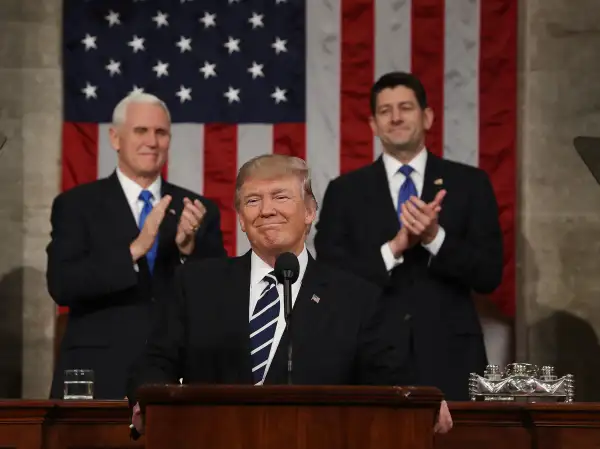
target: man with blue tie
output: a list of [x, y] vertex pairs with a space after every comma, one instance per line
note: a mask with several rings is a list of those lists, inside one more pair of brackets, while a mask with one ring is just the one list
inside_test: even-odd
[[434, 112], [428, 105], [425, 89], [419, 80], [410, 73], [394, 72], [383, 75], [371, 89], [371, 128], [382, 144], [383, 154], [372, 164], [341, 176], [330, 183], [324, 197], [322, 210], [316, 227], [315, 246], [318, 258], [374, 282], [397, 300], [390, 302], [389, 316], [395, 316], [398, 324], [410, 329], [412, 354], [415, 359], [419, 383], [439, 387], [449, 400], [468, 400], [469, 373], [474, 372], [482, 374], [487, 362], [482, 331], [472, 298], [473, 292], [484, 294], [494, 291], [501, 281], [503, 262], [502, 239], [495, 196], [487, 174], [480, 169], [440, 158], [426, 149], [425, 137], [434, 120]]
[[[400, 385], [411, 384], [413, 380], [407, 353], [407, 341], [391, 344], [391, 331], [402, 333], [401, 326], [388, 327], [384, 312], [384, 301], [377, 287], [362, 279], [313, 259], [307, 250], [305, 240], [316, 215], [317, 205], [313, 194], [308, 170], [303, 160], [283, 155], [266, 155], [249, 160], [239, 171], [236, 186], [236, 207], [241, 228], [249, 239], [251, 250], [243, 256], [212, 261], [196, 261], [179, 268], [176, 281], [177, 301], [170, 303], [147, 343], [145, 355], [132, 375], [128, 396], [133, 406], [137, 387], [149, 383], [175, 383], [181, 378], [184, 383], [225, 384], [284, 384], [288, 382], [287, 351], [290, 338], [292, 343], [292, 384], [344, 385], [359, 384]], [[292, 287], [291, 337], [285, 322], [282, 286], [274, 273], [275, 260], [284, 252], [292, 252], [298, 258], [299, 274]], [[444, 404], [438, 430], [447, 431], [452, 424]], [[134, 405], [134, 426], [142, 431], [139, 407]]]
[[114, 109], [110, 141], [118, 156], [118, 165], [114, 173], [107, 178], [79, 186], [60, 194], [53, 202], [51, 219], [52, 231], [48, 249], [47, 283], [50, 294], [57, 304], [69, 308], [67, 327], [62, 342], [50, 394], [52, 398], [61, 398], [63, 393], [63, 375], [65, 369], [92, 369], [94, 373], [94, 397], [101, 399], [121, 399], [125, 397], [128, 371], [142, 350], [152, 322], [162, 302], [172, 299], [172, 284], [175, 268], [190, 259], [225, 256], [220, 227], [220, 214], [215, 204], [205, 198], [167, 182], [159, 175], [167, 159], [171, 137], [170, 115], [166, 105], [153, 95], [136, 93], [124, 98]]

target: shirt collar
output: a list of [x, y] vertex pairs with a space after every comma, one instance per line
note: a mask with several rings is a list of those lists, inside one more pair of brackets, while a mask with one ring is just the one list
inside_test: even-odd
[[[274, 269], [263, 260], [253, 251], [251, 253], [251, 286], [255, 286], [260, 285], [266, 275]], [[302, 251], [299, 255], [298, 258], [300, 269], [298, 280], [295, 283], [301, 282], [307, 267], [308, 261], [308, 254], [306, 246], [304, 246]]]
[[[392, 178], [404, 164], [403, 164], [392, 156], [384, 152], [382, 155], [383, 162], [388, 180]], [[413, 168], [416, 173], [424, 177], [424, 174], [428, 155], [427, 154], [427, 149], [423, 148], [408, 164]]]
[[[139, 196], [143, 189], [140, 185], [128, 177], [117, 167], [116, 171], [117, 177], [127, 198], [128, 204], [135, 204], [139, 200]], [[161, 196], [161, 191], [162, 181], [161, 176], [158, 176], [146, 190], [150, 191], [152, 193], [154, 201], [160, 200]]]

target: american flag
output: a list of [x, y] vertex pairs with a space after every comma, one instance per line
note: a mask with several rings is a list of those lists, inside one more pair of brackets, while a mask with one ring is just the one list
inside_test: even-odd
[[329, 181], [340, 174], [370, 163], [382, 153], [368, 126], [370, 88], [375, 79], [389, 70], [412, 71], [424, 81], [436, 118], [427, 142], [428, 149], [446, 158], [481, 167], [490, 175], [500, 206], [505, 242], [505, 268], [503, 284], [494, 296], [506, 315], [514, 315], [515, 291], [516, 112], [517, 0], [153, 0], [64, 0], [63, 27], [64, 124], [63, 129], [62, 190], [109, 175], [115, 168], [116, 156], [107, 139], [113, 108], [122, 97], [135, 90], [153, 93], [168, 103], [173, 122], [173, 136], [169, 159], [164, 175], [172, 182], [208, 196], [220, 205], [225, 243], [230, 255], [244, 253], [250, 245], [238, 228], [233, 203], [235, 177], [239, 166], [253, 156], [270, 152], [290, 154], [305, 158], [311, 167], [316, 195], [320, 200]]

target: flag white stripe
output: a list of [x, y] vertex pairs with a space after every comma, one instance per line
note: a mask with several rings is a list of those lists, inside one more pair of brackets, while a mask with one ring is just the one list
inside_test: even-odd
[[[411, 71], [411, 12], [411, 0], [376, 0], [375, 5], [375, 68], [374, 81], [382, 75], [391, 71]], [[374, 159], [380, 156], [382, 149], [379, 139], [375, 138], [374, 147]]]
[[[330, 180], [338, 176], [340, 171], [340, 118], [341, 54], [341, 0], [311, 0], [306, 2], [306, 160], [311, 170], [312, 186], [319, 205]], [[307, 242], [310, 253], [315, 254], [313, 242], [315, 226], [313, 226]]]
[[169, 153], [168, 170], [168, 180], [193, 192], [200, 194], [203, 192], [204, 158], [203, 144], [204, 138], [204, 126], [200, 124], [172, 124], [172, 134], [171, 145]]
[[107, 123], [101, 123], [98, 127], [98, 159], [97, 172], [98, 178], [103, 178], [112, 174], [116, 167], [117, 163], [117, 154], [110, 144], [109, 131], [111, 124]]
[[444, 158], [476, 166], [478, 165], [479, 115], [479, 86], [478, 77], [479, 57], [480, 11], [479, 0], [454, 0], [446, 2], [445, 13], [445, 70], [444, 93]]
[[[237, 165], [238, 171], [245, 162], [258, 155], [268, 154], [273, 152], [273, 125], [250, 124], [248, 125], [238, 125], [238, 138]], [[236, 228], [236, 250], [238, 255], [243, 254], [249, 250], [250, 246], [247, 237], [237, 223]]]

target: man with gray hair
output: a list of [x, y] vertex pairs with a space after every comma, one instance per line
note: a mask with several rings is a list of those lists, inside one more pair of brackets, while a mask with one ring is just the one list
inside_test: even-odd
[[62, 398], [64, 371], [68, 369], [92, 369], [94, 373], [94, 397], [100, 399], [124, 399], [126, 392], [127, 373], [141, 352], [160, 304], [172, 298], [172, 282], [175, 268], [190, 259], [225, 256], [220, 226], [219, 210], [214, 203], [194, 193], [167, 182], [160, 175], [168, 155], [171, 137], [170, 115], [166, 105], [157, 97], [147, 94], [130, 94], [115, 107], [109, 141], [119, 157], [115, 173], [107, 178], [79, 186], [60, 194], [53, 202], [51, 220], [51, 241], [48, 247], [47, 283], [50, 295], [59, 306], [69, 306], [68, 321], [58, 360], [51, 390], [51, 398]]
[[[410, 385], [412, 379], [406, 355], [408, 348], [391, 345], [387, 337], [393, 330], [386, 328], [380, 289], [366, 281], [315, 260], [307, 250], [305, 242], [310, 227], [316, 217], [317, 205], [312, 192], [309, 172], [303, 160], [285, 155], [265, 155], [252, 159], [243, 165], [237, 177], [235, 203], [241, 228], [249, 240], [251, 248], [244, 256], [210, 261], [195, 261], [180, 268], [176, 276], [177, 301], [169, 302], [147, 343], [145, 352], [128, 388], [130, 403], [134, 405], [133, 424], [138, 433], [144, 430], [135, 396], [138, 386], [150, 383], [177, 383], [180, 378], [186, 383], [219, 384], [285, 384], [288, 380], [288, 342], [292, 340], [292, 384], [349, 385], [353, 384]], [[298, 277], [291, 287], [292, 305], [290, 338], [284, 315], [283, 286], [277, 279], [274, 268], [277, 257], [286, 252], [294, 253], [299, 263]], [[447, 409], [443, 407], [438, 430], [447, 431], [451, 425]], [[401, 332], [396, 323], [393, 332]]]

